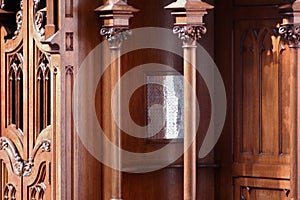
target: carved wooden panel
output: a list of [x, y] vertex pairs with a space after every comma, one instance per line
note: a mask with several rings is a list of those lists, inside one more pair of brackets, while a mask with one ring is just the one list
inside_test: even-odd
[[[55, 126], [57, 117], [55, 114], [57, 81], [56, 76], [58, 72], [59, 57], [49, 42], [45, 42], [47, 30], [47, 25], [53, 18], [53, 2], [44, 0], [34, 0], [28, 1], [16, 0], [14, 1], [0, 1], [2, 12], [8, 11], [12, 14], [6, 17], [10, 25], [2, 24], [6, 27], [1, 29], [0, 45], [1, 47], [0, 55], [1, 83], [1, 116], [0, 147], [1, 173], [0, 179], [1, 183], [0, 191], [2, 199], [52, 199], [51, 192], [53, 195], [56, 182], [56, 167], [50, 164], [56, 161], [55, 152], [56, 148], [56, 130]], [[49, 6], [52, 8], [46, 13]]]
[[[291, 151], [290, 137], [292, 133], [289, 128], [290, 118], [294, 111], [291, 106], [290, 101], [292, 97], [287, 95], [292, 92], [290, 77], [293, 72], [285, 66], [289, 61], [289, 49], [280, 41], [280, 37], [277, 34], [276, 26], [279, 20], [262, 20], [260, 21], [243, 20], [235, 22], [234, 35], [235, 40], [234, 49], [235, 56], [234, 63], [235, 78], [234, 82], [235, 88], [235, 120], [234, 151], [234, 160], [235, 164], [234, 169], [236, 174], [251, 175], [255, 174], [260, 176], [271, 177], [282, 177], [289, 178], [289, 167]], [[285, 173], [270, 174], [267, 170], [262, 170], [263, 168], [267, 169], [267, 165], [277, 165], [278, 169], [286, 169], [280, 171]], [[254, 170], [250, 170], [254, 165]]]
[[260, 199], [267, 200], [290, 200], [290, 190], [289, 181], [283, 180], [270, 180], [258, 179], [244, 178], [240, 178], [235, 180], [235, 199], [238, 200], [262, 200]]

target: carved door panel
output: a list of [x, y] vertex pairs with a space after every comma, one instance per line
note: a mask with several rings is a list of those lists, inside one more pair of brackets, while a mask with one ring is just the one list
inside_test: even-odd
[[[281, 21], [280, 17], [276, 18], [276, 13], [273, 12], [274, 19], [265, 19], [263, 13], [267, 11], [272, 13], [272, 8], [261, 8], [257, 7], [257, 16], [249, 16], [239, 15], [239, 18], [234, 21], [234, 89], [234, 136], [233, 145], [234, 149], [233, 164], [233, 174], [235, 186], [235, 199], [289, 199], [294, 196], [293, 179], [293, 155], [291, 139], [294, 133], [294, 125], [293, 117], [295, 114], [293, 91], [295, 69], [291, 68], [290, 61], [291, 55], [290, 50], [281, 39], [277, 32], [278, 25]], [[236, 13], [248, 13], [245, 8], [236, 8]]]
[[41, 0], [35, 0], [23, 1], [16, 0], [14, 1], [1, 1], [1, 17], [8, 21], [7, 25], [2, 21], [1, 36], [1, 128], [0, 134], [1, 186], [0, 191], [1, 199], [53, 199], [55, 196], [54, 190], [55, 180], [55, 149], [55, 135], [56, 81], [58, 56], [54, 54], [55, 50], [48, 45], [45, 34], [52, 34], [48, 24], [52, 20], [53, 16], [51, 13], [47, 13], [47, 7], [52, 5], [51, 1]]

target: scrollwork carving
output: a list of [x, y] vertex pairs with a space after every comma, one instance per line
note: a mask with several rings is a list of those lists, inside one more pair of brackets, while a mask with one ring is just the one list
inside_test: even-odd
[[15, 33], [14, 31], [14, 35], [12, 39], [14, 39], [18, 36], [20, 32], [22, 27], [23, 17], [23, 0], [21, 0], [20, 3], [20, 9], [16, 14], [16, 23], [17, 27]]
[[46, 16], [45, 12], [39, 11], [37, 11], [35, 15], [35, 25], [36, 29], [42, 37], [45, 33], [45, 28], [44, 30], [45, 24], [45, 20]]
[[202, 36], [203, 35], [205, 34], [207, 30], [205, 26], [204, 25], [198, 26], [194, 26], [188, 25], [186, 26], [174, 26], [173, 29], [173, 33], [178, 35], [179, 38], [185, 42], [190, 42], [199, 40]]
[[32, 173], [32, 169], [34, 165], [34, 160], [37, 153], [40, 148], [42, 152], [50, 152], [51, 150], [51, 144], [50, 140], [46, 139], [45, 139], [38, 144], [34, 149], [32, 155], [29, 159], [29, 161], [26, 161], [22, 159], [17, 149], [13, 143], [12, 141], [5, 137], [1, 137], [0, 140], [0, 150], [5, 150], [8, 156], [14, 173], [19, 176], [28, 176]]
[[17, 149], [13, 143], [7, 138], [5, 137], [1, 137], [0, 140], [0, 150], [5, 150], [9, 158], [11, 166], [13, 171], [16, 175], [21, 176], [23, 171], [23, 161]]
[[46, 15], [46, 7], [43, 5], [45, 4], [40, 1], [42, 0], [34, 0], [34, 23], [36, 31], [38, 32], [41, 37], [45, 35]]
[[290, 47], [300, 47], [299, 45], [300, 39], [300, 24], [282, 24], [279, 29], [279, 34], [280, 34], [282, 38], [288, 41], [290, 45]]
[[131, 31], [129, 28], [121, 27], [113, 27], [109, 28], [103, 28], [100, 30], [100, 34], [103, 36], [105, 36], [110, 45], [111, 48], [119, 48], [122, 42], [127, 39], [128, 36], [131, 35]]

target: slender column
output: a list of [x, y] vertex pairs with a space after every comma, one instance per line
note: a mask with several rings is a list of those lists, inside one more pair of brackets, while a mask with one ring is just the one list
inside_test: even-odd
[[[125, 2], [121, 0], [109, 0], [102, 6], [98, 7], [95, 11], [100, 13], [100, 18], [104, 18], [103, 27], [100, 31], [101, 35], [105, 36], [109, 44], [110, 48], [111, 66], [110, 83], [106, 83], [110, 86], [111, 91], [118, 82], [121, 76], [120, 52], [120, 48], [122, 43], [127, 37], [130, 33], [129, 26], [129, 19], [133, 16], [132, 12], [137, 12], [138, 10], [130, 6]], [[110, 174], [110, 189], [108, 190], [111, 194], [105, 194], [105, 196], [109, 196], [111, 200], [122, 200], [122, 173], [121, 140], [121, 131], [117, 124], [112, 118], [110, 121], [110, 133], [109, 133], [111, 142], [118, 147], [111, 155], [116, 169], [110, 169], [109, 176]], [[117, 98], [111, 105], [117, 113], [117, 119], [115, 120], [121, 123], [120, 108], [120, 97], [121, 99], [120, 86], [117, 92]]]
[[[290, 196], [292, 200], [300, 199], [300, 174], [299, 170], [300, 164], [300, 156], [299, 152], [300, 142], [300, 136], [299, 132], [300, 122], [300, 67], [300, 18], [300, 0], [296, 0], [291, 6], [284, 6], [282, 7], [284, 18], [282, 23], [279, 29], [279, 33], [283, 39], [289, 44], [290, 50], [290, 65], [293, 75], [291, 75], [291, 81], [292, 87], [296, 94], [291, 96], [290, 102], [291, 106], [290, 110], [292, 117], [290, 128], [291, 135], [290, 139], [291, 151], [291, 191]], [[293, 119], [296, 118], [295, 121]]]
[[192, 66], [196, 66], [196, 48], [195, 41], [190, 42], [184, 42], [183, 48], [184, 58], [184, 80], [185, 78], [184, 85], [184, 119], [184, 146], [186, 147], [189, 143], [189, 141], [193, 140], [190, 146], [184, 155], [184, 199], [196, 199], [196, 141], [191, 138], [197, 130], [196, 129], [196, 103], [194, 98], [193, 93], [196, 93], [196, 69]]
[[[111, 89], [115, 87], [121, 76], [120, 52], [120, 48], [123, 40], [130, 34], [129, 28], [102, 28], [101, 31], [101, 35], [104, 35], [107, 39], [109, 43], [110, 47], [111, 64], [110, 85]], [[111, 122], [111, 131], [110, 135], [111, 142], [120, 147], [116, 151], [112, 153], [111, 157], [112, 156], [116, 165], [115, 165], [118, 169], [122, 169], [122, 159], [120, 149], [121, 151], [121, 133], [120, 129], [114, 121], [113, 119]], [[122, 172], [119, 170], [111, 170], [111, 200], [122, 200]], [[114, 107], [117, 112], [117, 120], [120, 124], [121, 121], [120, 110], [121, 87], [119, 87], [117, 93], [117, 98], [115, 102], [110, 106]]]
[[195, 97], [196, 91], [196, 52], [196, 41], [201, 38], [201, 35], [206, 33], [206, 29], [203, 22], [203, 16], [207, 13], [206, 10], [214, 7], [200, 0], [187, 1], [185, 0], [178, 0], [164, 8], [173, 10], [172, 15], [174, 15], [176, 20], [174, 24], [173, 32], [183, 41], [184, 71], [184, 144], [184, 148], [187, 149], [184, 154], [184, 189], [183, 187], [184, 200], [196, 200], [196, 166], [197, 162], [196, 155], [196, 138], [192, 138], [196, 136], [196, 101]]

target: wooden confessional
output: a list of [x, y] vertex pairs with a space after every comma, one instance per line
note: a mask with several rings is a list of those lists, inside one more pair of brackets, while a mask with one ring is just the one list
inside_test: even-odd
[[[1, 90], [0, 115], [0, 199], [6, 200], [63, 199], [70, 200], [93, 199], [156, 200], [165, 199], [178, 200], [182, 199], [225, 200], [300, 200], [299, 153], [299, 80], [300, 2], [291, 0], [210, 0], [205, 3], [198, 0], [118, 0], [0, 0], [0, 86]], [[184, 85], [180, 77], [185, 76], [196, 92], [201, 112], [200, 123], [196, 139], [189, 150], [175, 162], [160, 170], [144, 173], [131, 173], [114, 170], [103, 164], [92, 155], [78, 136], [74, 116], [74, 87], [81, 65], [92, 50], [105, 40], [114, 41], [119, 34], [142, 27], [157, 27], [173, 29], [181, 36], [180, 46], [185, 53], [183, 58], [166, 50], [147, 48], [128, 52], [116, 60], [106, 69], [98, 83], [94, 98], [101, 104], [89, 105], [95, 108], [99, 123], [110, 140], [128, 151], [138, 153], [152, 152], [165, 146], [171, 141], [162, 132], [149, 139], [134, 137], [119, 129], [112, 118], [111, 107], [118, 107], [121, 101], [110, 102], [114, 85], [125, 74], [140, 65], [154, 63], [170, 66], [180, 73], [175, 76], [167, 70], [153, 69], [144, 73], [136, 74], [137, 79], [142, 76], [151, 79], [166, 79], [170, 75], [180, 89], [176, 90], [183, 100], [185, 121], [183, 133], [173, 145], [183, 145], [194, 125], [195, 115], [193, 101], [187, 101], [189, 95], [183, 91]], [[199, 159], [194, 152], [199, 152], [212, 117], [212, 104], [208, 88], [202, 76], [189, 68], [189, 64], [194, 64], [194, 57], [200, 56], [194, 45], [197, 39], [214, 60], [224, 81], [227, 101], [226, 119], [222, 133], [216, 146], [205, 158]], [[163, 93], [163, 87], [149, 84], [140, 87], [131, 95], [128, 107], [132, 120], [140, 126], [146, 126], [149, 122], [147, 117], [149, 104], [163, 103], [159, 95]], [[99, 54], [99, 61], [118, 55], [122, 50], [121, 43], [110, 43], [108, 55]], [[127, 89], [135, 80], [122, 85], [121, 95], [126, 96]], [[147, 165], [156, 165], [160, 160], [146, 160]], [[79, 92], [81, 96], [87, 95], [88, 87]], [[117, 151], [113, 159], [123, 160]], [[88, 76], [81, 85], [90, 82]], [[95, 148], [102, 148], [101, 140]], [[98, 67], [99, 62], [89, 63]]]

